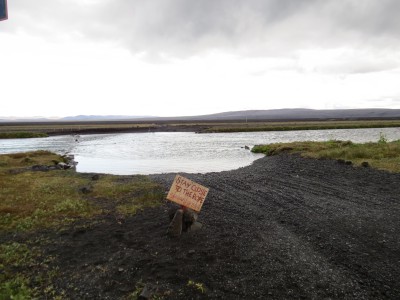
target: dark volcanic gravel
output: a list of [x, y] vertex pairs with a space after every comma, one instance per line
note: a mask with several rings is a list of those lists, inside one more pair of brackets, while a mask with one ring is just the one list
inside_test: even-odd
[[[280, 299], [284, 298], [325, 299], [400, 299], [400, 175], [342, 164], [332, 160], [305, 159], [295, 155], [282, 155], [259, 159], [251, 166], [228, 172], [183, 175], [211, 189], [198, 219], [204, 226], [199, 232], [183, 234], [181, 238], [175, 239], [165, 236], [168, 225], [167, 205], [142, 212], [135, 216], [121, 220], [111, 215], [100, 222], [85, 229], [67, 230], [58, 234], [54, 243], [47, 246], [48, 254], [57, 257], [54, 263], [61, 266], [61, 275], [55, 284], [56, 289], [65, 290], [66, 296], [72, 299], [122, 299], [145, 285], [166, 299]], [[176, 174], [151, 175], [168, 190]]]

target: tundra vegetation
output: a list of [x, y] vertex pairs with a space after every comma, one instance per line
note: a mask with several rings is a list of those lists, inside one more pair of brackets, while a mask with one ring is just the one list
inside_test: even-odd
[[351, 161], [355, 166], [368, 165], [374, 168], [394, 172], [400, 172], [400, 140], [389, 142], [385, 136], [381, 134], [379, 141], [374, 143], [374, 142], [360, 144], [349, 141], [345, 141], [331, 140], [323, 142], [302, 142], [278, 143], [263, 145], [257, 145], [253, 147], [252, 152], [257, 153], [263, 153], [269, 156], [276, 155], [282, 153], [299, 153], [303, 156], [320, 159], [334, 159], [346, 161]]
[[44, 255], [39, 245], [45, 245], [48, 241], [44, 240], [16, 239], [12, 236], [35, 236], [34, 232], [40, 232], [44, 230], [61, 230], [74, 222], [84, 219], [86, 224], [101, 222], [101, 217], [112, 212], [117, 212], [122, 218], [127, 215], [132, 214], [147, 207], [151, 207], [161, 204], [164, 197], [162, 188], [151, 181], [145, 176], [125, 176], [101, 175], [94, 180], [93, 174], [80, 174], [72, 170], [33, 171], [32, 166], [37, 165], [53, 165], [66, 159], [61, 156], [47, 151], [37, 151], [33, 152], [0, 155], [0, 271], [0, 299], [24, 299], [45, 297], [55, 299], [63, 297], [56, 294], [51, 285], [51, 280], [57, 273], [57, 269], [49, 269], [49, 263], [54, 257]]
[[29, 138], [37, 138], [48, 137], [48, 134], [44, 133], [36, 132], [24, 132], [19, 131], [17, 132], [6, 132], [0, 133], [0, 139], [10, 139]]
[[351, 129], [374, 128], [379, 128], [400, 127], [400, 121], [396, 120], [373, 120], [367, 121], [359, 120], [357, 121], [303, 121], [271, 122], [253, 122], [211, 124], [199, 132], [204, 133], [218, 133], [241, 132], [251, 132], [274, 131], [284, 131], [307, 130], [316, 130], [339, 129]]
[[[12, 138], [43, 137], [50, 135], [78, 134], [105, 133], [132, 132], [179, 131], [189, 131], [201, 133], [218, 133], [241, 132], [276, 131], [307, 130], [342, 129], [375, 128], [400, 127], [400, 120], [332, 120], [310, 121], [256, 121], [252, 120], [248, 122], [244, 121], [185, 121], [131, 122], [127, 121], [111, 122], [87, 122], [73, 123], [75, 122], [54, 123], [50, 122], [44, 123], [21, 123], [19, 124], [7, 123], [0, 124], [0, 138]], [[39, 137], [34, 135], [39, 133]]]

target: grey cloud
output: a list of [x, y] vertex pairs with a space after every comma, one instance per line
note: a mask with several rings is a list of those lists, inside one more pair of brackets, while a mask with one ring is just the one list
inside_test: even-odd
[[98, 1], [97, 4], [83, 5], [76, 1], [46, 0], [14, 0], [10, 5], [10, 20], [15, 17], [15, 21], [9, 21], [7, 31], [20, 29], [32, 34], [43, 34], [52, 38], [64, 34], [79, 33], [87, 39], [94, 39], [110, 41], [121, 44], [135, 53], [143, 52], [153, 55], [164, 54], [175, 57], [184, 57], [214, 50], [224, 50], [235, 54], [249, 56], [285, 56], [299, 49], [315, 47], [325, 48], [344, 47], [374, 48], [387, 47], [399, 48], [400, 19], [396, 16], [400, 8], [400, 0], [340, 0], [200, 0], [196, 1], [180, 0], [130, 0]]
[[[220, 49], [233, 51], [240, 50], [247, 50], [251, 52], [253, 48], [258, 48], [270, 40], [269, 29], [309, 5], [314, 1], [289, 0], [285, 1], [274, 0], [266, 1], [210, 0], [194, 1], [176, 0], [166, 2], [149, 0], [144, 3], [139, 1], [129, 2], [118, 1], [121, 5], [103, 8], [103, 16], [106, 17], [112, 10], [112, 14], [119, 17], [106, 25], [113, 29], [113, 35], [118, 36], [118, 32], [124, 35], [123, 40], [133, 51], [163, 52], [178, 55], [186, 55], [209, 50]], [[279, 39], [274, 39], [273, 43], [279, 43]], [[94, 34], [101, 36], [103, 31]]]

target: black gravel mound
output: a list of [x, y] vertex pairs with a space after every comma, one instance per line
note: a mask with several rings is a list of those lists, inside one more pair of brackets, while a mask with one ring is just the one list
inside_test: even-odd
[[[165, 236], [169, 220], [167, 213], [168, 205], [144, 211], [130, 218], [122, 219], [109, 215], [100, 222], [84, 229], [66, 230], [57, 234], [55, 242], [48, 245], [47, 253], [57, 258], [53, 263], [61, 266], [59, 279], [54, 283], [55, 289], [65, 291], [65, 296], [72, 299], [129, 299], [127, 295], [140, 294], [143, 288], [165, 299], [300, 299], [398, 299], [400, 290], [400, 175], [366, 168], [358, 168], [331, 160], [306, 159], [295, 155], [282, 155], [258, 159], [251, 166], [228, 172], [183, 175], [211, 189], [198, 219], [204, 226], [199, 232], [185, 233], [178, 239]], [[168, 190], [176, 174], [151, 175]]]

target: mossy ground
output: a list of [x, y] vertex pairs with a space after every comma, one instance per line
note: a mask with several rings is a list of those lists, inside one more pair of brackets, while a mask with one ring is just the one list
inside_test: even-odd
[[396, 120], [384, 120], [366, 121], [360, 120], [358, 121], [301, 121], [293, 122], [295, 121], [279, 122], [261, 122], [239, 123], [231, 123], [211, 124], [201, 131], [203, 133], [219, 133], [242, 132], [251, 132], [274, 131], [286, 131], [309, 130], [345, 129], [377, 128], [381, 128], [400, 127], [400, 121]]
[[26, 132], [9, 132], [1, 133], [0, 131], [0, 139], [10, 139], [29, 138], [38, 138], [47, 137], [49, 136], [45, 133]]
[[[33, 152], [0, 155], [0, 270], [0, 300], [7, 299], [28, 299], [39, 295], [48, 297], [53, 299], [62, 298], [62, 294], [57, 296], [51, 286], [51, 280], [57, 274], [57, 269], [48, 269], [47, 262], [54, 258], [43, 254], [41, 247], [48, 241], [29, 238], [22, 238], [17, 241], [11, 237], [16, 236], [35, 236], [36, 232], [47, 230], [55, 231], [70, 226], [77, 221], [87, 225], [95, 222], [104, 215], [115, 212], [122, 216], [136, 213], [138, 210], [159, 205], [165, 194], [158, 185], [152, 182], [146, 176], [137, 176], [127, 177], [107, 175], [100, 175], [98, 180], [93, 180], [91, 175], [77, 173], [73, 170], [55, 170], [44, 172], [31, 170], [33, 165], [53, 165], [64, 160], [62, 156], [46, 151]], [[89, 187], [89, 193], [82, 192], [82, 187]]]
[[373, 142], [361, 144], [353, 143], [349, 141], [338, 141], [334, 140], [323, 142], [303, 142], [279, 143], [264, 145], [257, 145], [251, 150], [256, 153], [263, 153], [269, 156], [278, 154], [283, 152], [292, 153], [300, 153], [304, 156], [321, 159], [340, 159], [350, 161], [355, 165], [360, 165], [364, 162], [368, 162], [371, 167], [392, 172], [400, 172], [400, 140], [391, 142], [388, 142], [384, 136], [381, 136], [380, 141], [373, 143]]

